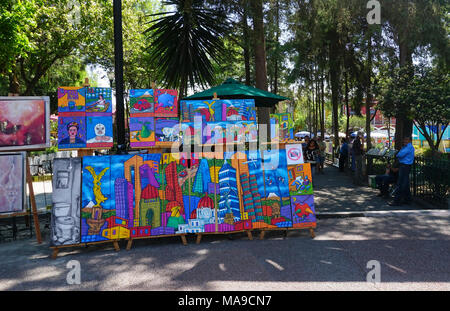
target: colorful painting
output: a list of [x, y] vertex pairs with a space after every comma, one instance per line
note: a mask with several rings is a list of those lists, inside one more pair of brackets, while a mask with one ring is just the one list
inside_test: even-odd
[[86, 147], [89, 148], [109, 148], [113, 147], [113, 135], [112, 116], [86, 116], [86, 138], [87, 136]]
[[150, 116], [154, 116], [154, 103], [155, 105], [153, 89], [132, 89], [129, 93], [129, 106], [130, 116], [132, 117], [136, 115], [141, 117]]
[[57, 92], [58, 96], [58, 112], [61, 116], [61, 113], [70, 113], [71, 116], [83, 116], [85, 112], [86, 96], [86, 88], [82, 87], [59, 87]]
[[187, 100], [181, 101], [181, 122], [193, 122], [195, 116], [201, 116], [204, 122], [239, 121], [256, 121], [256, 111], [254, 99], [217, 100]]
[[265, 205], [271, 207], [271, 212], [272, 216], [270, 218], [271, 224], [280, 227], [292, 227], [292, 215], [290, 205], [290, 197], [288, 181], [287, 167], [286, 152], [283, 148], [279, 150], [265, 150], [262, 154], [262, 164], [265, 183]]
[[26, 204], [26, 180], [25, 178], [26, 174], [25, 170], [26, 154], [25, 152], [19, 152], [15, 153], [0, 153], [0, 213], [13, 213], [22, 212]]
[[174, 142], [179, 141], [180, 132], [180, 128], [179, 119], [175, 118], [155, 118], [155, 137], [156, 145], [158, 145], [158, 142]]
[[155, 123], [154, 117], [134, 117], [130, 119], [130, 146], [135, 148], [144, 147], [155, 146]]
[[112, 114], [112, 93], [111, 88], [90, 87], [86, 89], [86, 103], [85, 110], [87, 116], [95, 116], [105, 114]]
[[105, 156], [99, 157], [91, 156], [83, 157], [82, 184], [81, 219], [81, 242], [92, 242], [110, 240], [110, 228], [112, 227], [110, 217], [116, 216], [116, 211], [111, 199], [111, 156]]
[[273, 142], [280, 141], [278, 142], [284, 143], [290, 140], [294, 140], [293, 129], [293, 122], [292, 117], [290, 113], [280, 113], [278, 114], [271, 114], [270, 116], [271, 134], [271, 138]]
[[290, 194], [293, 195], [313, 195], [313, 190], [312, 181], [311, 168], [309, 163], [304, 163], [306, 164], [288, 165], [289, 186]]
[[299, 196], [291, 196], [291, 203], [293, 219], [293, 228], [316, 228], [316, 220], [314, 204], [314, 195], [301, 195]]
[[53, 162], [53, 180], [51, 226], [51, 238], [50, 242], [52, 246], [77, 244], [80, 243], [81, 236], [80, 223], [81, 185], [81, 158], [56, 158]]
[[154, 116], [165, 117], [178, 117], [178, 90], [156, 89], [154, 109]]
[[59, 116], [58, 121], [58, 149], [77, 149], [86, 147], [86, 117], [82, 116]]
[[9, 150], [21, 150], [44, 149], [50, 146], [49, 111], [50, 97], [0, 97], [0, 151]]

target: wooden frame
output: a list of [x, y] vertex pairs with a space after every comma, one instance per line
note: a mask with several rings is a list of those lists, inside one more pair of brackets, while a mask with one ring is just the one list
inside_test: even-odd
[[112, 240], [102, 241], [83, 243], [75, 244], [68, 245], [54, 246], [49, 247], [52, 249], [52, 253], [51, 257], [52, 259], [56, 259], [61, 248], [81, 247], [86, 247], [90, 245], [96, 245], [100, 244], [113, 243], [113, 244], [115, 251], [119, 251], [120, 249], [118, 242], [119, 241], [117, 238], [116, 240]]

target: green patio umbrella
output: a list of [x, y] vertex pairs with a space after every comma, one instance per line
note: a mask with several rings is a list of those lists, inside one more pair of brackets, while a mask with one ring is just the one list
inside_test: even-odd
[[290, 99], [282, 96], [281, 96], [256, 88], [242, 84], [235, 80], [231, 78], [229, 78], [222, 84], [209, 89], [202, 92], [196, 93], [190, 96], [182, 99], [186, 100], [207, 99], [211, 99], [214, 97], [214, 93], [216, 93], [218, 98], [223, 99], [254, 99], [256, 107], [273, 107], [277, 103], [284, 100]]

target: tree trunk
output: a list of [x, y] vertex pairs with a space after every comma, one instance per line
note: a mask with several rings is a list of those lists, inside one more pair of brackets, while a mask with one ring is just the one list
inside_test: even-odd
[[243, 30], [243, 52], [244, 56], [245, 74], [245, 84], [248, 86], [252, 85], [251, 84], [251, 80], [250, 59], [250, 46], [249, 42], [250, 42], [249, 34], [250, 34], [247, 20], [248, 16], [248, 5], [247, 0], [243, 0], [242, 2], [243, 8], [242, 24]]
[[366, 70], [367, 75], [366, 96], [366, 133], [367, 137], [366, 142], [367, 146], [367, 150], [370, 150], [372, 148], [371, 141], [371, 125], [370, 127], [371, 120], [371, 116], [370, 111], [372, 99], [371, 85], [372, 63], [372, 38], [370, 34], [370, 30], [368, 30], [369, 35], [368, 36], [368, 45], [367, 66]]
[[349, 133], [349, 124], [350, 114], [349, 99], [348, 92], [349, 94], [348, 85], [348, 77], [347, 72], [344, 72], [345, 82], [345, 95], [346, 113], [346, 129], [345, 133], [346, 135], [346, 139], [348, 139]]
[[[262, 0], [251, 0], [251, 6], [252, 10], [254, 33], [253, 31], [254, 39], [255, 70], [255, 76], [256, 88], [258, 88], [267, 91], [268, 86], [267, 81], [267, 75], [266, 58], [264, 30], [263, 17], [263, 5]], [[267, 124], [267, 130], [268, 140], [271, 136], [270, 129], [270, 107], [258, 107], [258, 120], [259, 124]], [[260, 138], [262, 138], [261, 134], [264, 134], [260, 132]]]
[[334, 147], [339, 146], [339, 135], [338, 137], [339, 129], [338, 122], [339, 114], [338, 116], [339, 102], [339, 73], [340, 69], [339, 62], [339, 57], [337, 54], [338, 48], [337, 35], [332, 35], [331, 42], [329, 46], [330, 78], [331, 89], [332, 95], [331, 94], [332, 104], [332, 112], [334, 140]]
[[[395, 149], [400, 150], [403, 144], [403, 138], [407, 137], [412, 135], [413, 120], [407, 117], [407, 112], [402, 110], [396, 117], [395, 145]], [[412, 64], [412, 52], [407, 43], [400, 39], [399, 50], [400, 48], [400, 66], [403, 67]]]

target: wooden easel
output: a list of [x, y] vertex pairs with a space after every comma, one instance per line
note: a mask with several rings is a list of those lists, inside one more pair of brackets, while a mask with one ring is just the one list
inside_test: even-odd
[[33, 217], [36, 235], [37, 240], [38, 244], [41, 244], [42, 242], [40, 227], [35, 198], [32, 180], [29, 164], [28, 158], [28, 154], [27, 153], [26, 160], [26, 178], [29, 190], [29, 195], [31, 206]]

